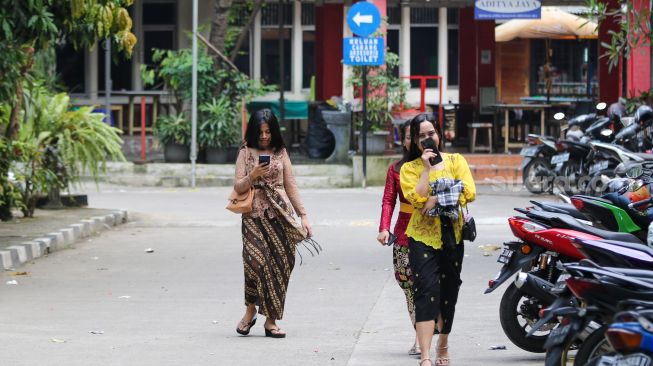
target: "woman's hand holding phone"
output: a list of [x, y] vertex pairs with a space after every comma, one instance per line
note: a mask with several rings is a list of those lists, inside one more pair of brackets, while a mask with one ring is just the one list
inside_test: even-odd
[[[268, 174], [270, 170], [270, 164], [269, 160], [265, 161], [261, 161], [260, 157], [259, 159], [259, 163], [253, 170], [250, 174], [250, 180], [254, 180], [260, 177]], [[269, 159], [269, 154], [268, 157]]]
[[421, 156], [423, 163], [426, 168], [430, 168], [436, 165], [442, 161], [442, 159], [435, 143], [432, 138], [428, 138], [420, 142], [421, 143], [423, 150], [422, 156]]

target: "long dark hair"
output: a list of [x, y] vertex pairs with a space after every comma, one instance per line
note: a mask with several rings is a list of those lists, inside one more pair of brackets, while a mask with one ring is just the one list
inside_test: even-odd
[[245, 146], [253, 148], [260, 149], [259, 142], [261, 126], [263, 123], [267, 123], [270, 130], [271, 136], [270, 146], [277, 152], [286, 147], [282, 137], [278, 119], [270, 109], [265, 108], [257, 111], [252, 114], [248, 122], [245, 134]]
[[411, 120], [406, 121], [400, 125], [400, 134], [402, 150], [402, 158], [395, 164], [394, 169], [399, 172], [403, 164], [409, 161], [409, 150], [405, 147], [404, 142], [404, 141], [406, 137], [406, 129], [410, 127]]
[[413, 118], [410, 122], [410, 130], [411, 142], [409, 151], [407, 161], [411, 161], [421, 157], [422, 153], [419, 147], [419, 139], [420, 127], [421, 123], [427, 121], [432, 123], [439, 138], [438, 150], [442, 152], [443, 142], [443, 135], [436, 117], [433, 113], [421, 113]]

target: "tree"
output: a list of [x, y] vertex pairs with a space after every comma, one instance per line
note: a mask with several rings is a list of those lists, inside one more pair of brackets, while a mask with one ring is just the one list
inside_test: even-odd
[[10, 104], [12, 109], [8, 126], [2, 135], [14, 140], [19, 130], [19, 122], [23, 99], [23, 82], [33, 66], [35, 53], [45, 50], [62, 41], [69, 41], [78, 49], [86, 46], [91, 47], [95, 45], [96, 41], [110, 37], [117, 50], [130, 56], [137, 39], [131, 31], [132, 21], [126, 9], [132, 4], [132, 0], [24, 0], [20, 1], [10, 0], [0, 0], [0, 52], [3, 56], [0, 60], [0, 102]]
[[11, 212], [12, 202], [16, 201], [15, 189], [9, 178], [9, 168], [15, 156], [12, 155], [14, 143], [19, 134], [21, 118], [24, 118], [25, 86], [30, 84], [30, 77], [34, 72], [35, 57], [48, 50], [59, 42], [71, 42], [76, 49], [94, 46], [98, 40], [110, 38], [115, 49], [129, 56], [137, 40], [131, 31], [132, 21], [126, 8], [133, 4], [131, 0], [0, 0], [0, 88], [0, 146], [3, 150], [0, 155], [0, 220], [9, 220], [12, 216]]
[[[264, 5], [264, 0], [250, 0], [243, 4], [233, 5], [233, 0], [214, 0], [214, 11], [211, 22], [211, 31], [209, 37], [209, 41], [214, 48], [228, 59], [232, 63], [235, 61], [254, 21], [258, 13]], [[213, 53], [214, 63], [214, 69], [217, 71], [229, 66], [217, 55]], [[223, 87], [222, 82], [215, 87], [214, 96], [218, 97]], [[247, 16], [247, 20], [242, 23], [242, 27], [236, 25], [241, 15]]]
[[645, 45], [650, 45], [653, 40], [653, 33], [651, 30], [651, 9], [648, 9], [643, 0], [623, 1], [587, 0], [587, 5], [589, 9], [589, 15], [597, 18], [599, 26], [610, 19], [617, 25], [615, 30], [607, 31], [611, 38], [611, 43], [602, 42], [601, 46], [605, 51], [601, 57], [608, 57], [609, 67], [611, 70], [617, 66], [622, 56], [628, 58], [635, 49]]

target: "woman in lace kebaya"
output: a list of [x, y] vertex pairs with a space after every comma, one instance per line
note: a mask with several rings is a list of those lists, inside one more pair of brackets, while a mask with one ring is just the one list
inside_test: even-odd
[[[254, 211], [242, 215], [243, 258], [245, 281], [245, 313], [237, 328], [238, 334], [247, 335], [256, 321], [257, 305], [258, 313], [267, 317], [264, 325], [266, 337], [284, 338], [287, 334], [279, 328], [275, 321], [282, 319], [287, 288], [295, 262], [296, 246], [303, 241], [311, 241], [312, 230], [297, 188], [288, 154], [285, 148], [277, 118], [268, 108], [253, 113], [247, 125], [244, 147], [240, 150], [237, 160], [234, 189], [241, 194], [252, 188], [256, 189], [252, 205]], [[295, 220], [294, 213], [301, 217], [301, 225]]]
[[[395, 276], [397, 282], [405, 294], [408, 311], [413, 327], [415, 326], [415, 320], [412, 285], [413, 286], [412, 274], [409, 263], [408, 239], [405, 232], [413, 210], [412, 206], [404, 197], [401, 191], [399, 172], [403, 164], [407, 161], [410, 144], [410, 120], [401, 125], [401, 139], [403, 146], [403, 158], [391, 164], [388, 169], [382, 203], [382, 209], [379, 232], [377, 239], [381, 245], [387, 245], [390, 238], [390, 227], [397, 199], [399, 199], [399, 210], [393, 233], [396, 237], [393, 247], [393, 260]], [[413, 346], [408, 350], [408, 355], [420, 355], [420, 349], [416, 338]]]
[[412, 119], [410, 127], [411, 141], [408, 160], [402, 167], [400, 173], [400, 182], [403, 194], [414, 209], [406, 231], [409, 249], [409, 260], [413, 275], [416, 330], [421, 352], [420, 366], [433, 364], [430, 358], [430, 348], [434, 332], [436, 328], [439, 334], [436, 346], [436, 365], [449, 365], [448, 336], [451, 331], [459, 289], [462, 282], [460, 278], [464, 253], [462, 238], [463, 219], [462, 208], [475, 199], [476, 193], [472, 175], [465, 159], [459, 154], [445, 154], [423, 146], [423, 142], [432, 139], [435, 147], [441, 151], [442, 134], [434, 114], [421, 114]]

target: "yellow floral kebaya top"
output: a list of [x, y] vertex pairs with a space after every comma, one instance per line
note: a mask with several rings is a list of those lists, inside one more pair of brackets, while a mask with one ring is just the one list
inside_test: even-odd
[[[415, 188], [419, 181], [422, 173], [425, 168], [420, 157], [403, 165], [400, 172], [400, 183], [404, 196], [415, 209], [408, 224], [406, 235], [415, 240], [437, 249], [442, 248], [440, 217], [430, 217], [422, 215], [421, 210], [429, 196], [422, 196], [416, 192]], [[429, 172], [429, 183], [441, 178], [449, 178], [463, 181], [464, 188], [459, 200], [461, 206], [463, 207], [468, 203], [474, 201], [476, 194], [475, 186], [471, 172], [465, 158], [459, 154], [448, 154], [442, 153], [445, 168], [441, 170], [433, 170]], [[463, 215], [460, 215], [458, 220], [453, 222], [456, 243], [461, 243], [462, 229], [464, 220]]]

